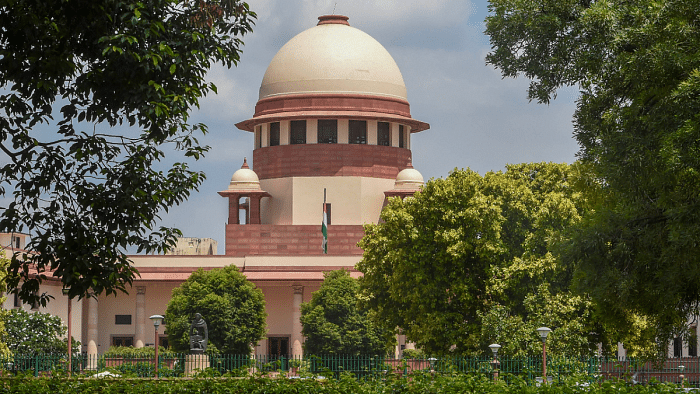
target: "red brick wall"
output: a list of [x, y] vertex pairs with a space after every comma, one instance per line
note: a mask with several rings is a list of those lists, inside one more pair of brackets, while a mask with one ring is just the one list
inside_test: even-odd
[[[263, 255], [322, 255], [321, 247], [322, 241], [321, 224], [317, 225], [255, 225], [251, 224], [245, 225], [230, 224], [226, 226], [226, 255], [230, 256]], [[362, 250], [356, 245], [364, 235], [363, 227], [359, 225], [329, 225], [328, 230], [328, 255], [362, 255]]]
[[284, 145], [261, 148], [254, 150], [254, 170], [260, 179], [266, 179], [299, 176], [359, 176], [389, 179], [395, 179], [399, 171], [407, 167], [410, 161], [411, 153], [409, 149], [385, 146], [352, 144], [306, 144], [302, 145]]

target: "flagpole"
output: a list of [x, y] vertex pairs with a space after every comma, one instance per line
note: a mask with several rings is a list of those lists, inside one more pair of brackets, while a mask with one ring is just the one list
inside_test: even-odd
[[323, 210], [322, 227], [322, 234], [323, 238], [322, 243], [322, 249], [324, 254], [327, 254], [327, 241], [328, 243], [327, 234], [327, 222], [326, 199], [326, 188], [324, 188]]

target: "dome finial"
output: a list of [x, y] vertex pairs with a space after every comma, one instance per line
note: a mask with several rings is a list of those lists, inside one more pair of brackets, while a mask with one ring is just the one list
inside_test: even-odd
[[318, 17], [319, 21], [317, 25], [336, 24], [340, 24], [350, 26], [349, 22], [348, 21], [349, 17], [341, 15], [324, 15]]
[[247, 163], [247, 157], [244, 157], [244, 161], [242, 167], [241, 165], [241, 169], [249, 169], [249, 167]]

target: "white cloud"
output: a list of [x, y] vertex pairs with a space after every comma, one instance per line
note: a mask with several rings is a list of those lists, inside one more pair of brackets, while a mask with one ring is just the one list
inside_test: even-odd
[[414, 0], [354, 1], [311, 0], [291, 2], [276, 0], [250, 0], [250, 6], [259, 16], [253, 33], [244, 37], [245, 45], [239, 66], [230, 70], [216, 68], [207, 76], [219, 86], [219, 95], [207, 97], [202, 103], [203, 108], [193, 118], [210, 124], [210, 133], [202, 141], [213, 149], [196, 167], [207, 172], [207, 182], [187, 202], [164, 217], [164, 223], [181, 227], [187, 236], [213, 237], [220, 243], [219, 252], [224, 250], [224, 224], [227, 218], [227, 202], [215, 193], [226, 188], [231, 176], [240, 166], [245, 155], [252, 160], [253, 141], [250, 134], [236, 129], [234, 124], [252, 117], [261, 80], [272, 57], [293, 36], [317, 24], [317, 16], [334, 12], [349, 16], [351, 25], [368, 33], [386, 47], [401, 69], [408, 91], [413, 117], [431, 124], [431, 129], [412, 136], [413, 165], [427, 178], [446, 176], [451, 169], [469, 167], [480, 172], [503, 169], [505, 164], [535, 161], [572, 162], [578, 148], [572, 137], [571, 119], [574, 111], [575, 89], [567, 89], [549, 106], [528, 103], [526, 96], [528, 83], [526, 79], [502, 79], [499, 71], [485, 65], [484, 57], [489, 50], [488, 38], [483, 35], [486, 0], [461, 1], [441, 0], [430, 2]]

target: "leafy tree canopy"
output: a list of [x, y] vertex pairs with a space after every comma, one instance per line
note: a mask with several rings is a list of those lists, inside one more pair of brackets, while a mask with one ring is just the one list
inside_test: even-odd
[[[10, 354], [10, 351], [7, 345], [3, 340], [7, 335], [5, 328], [5, 320], [4, 316], [10, 313], [6, 310], [0, 308], [0, 357], [5, 356]], [[6, 278], [7, 272], [6, 270], [9, 264], [9, 260], [6, 256], [5, 250], [0, 246], [0, 292], [6, 294]], [[7, 298], [5, 295], [0, 296], [0, 305], [4, 304]]]
[[578, 265], [578, 288], [591, 294], [607, 324], [624, 331], [643, 326], [648, 338], [658, 338], [661, 345], [697, 313], [700, 300], [700, 199], [697, 191], [700, 186], [700, 16], [698, 0], [490, 0], [490, 14], [486, 22], [493, 49], [486, 59], [508, 77], [524, 75], [532, 80], [528, 96], [540, 102], [549, 102], [561, 86], [576, 86], [581, 90], [574, 121], [574, 134], [581, 147], [580, 158], [591, 166], [593, 173], [589, 184], [592, 194], [597, 195], [595, 207], [575, 232], [564, 259]]
[[[6, 332], [2, 335], [2, 339], [12, 353], [19, 355], [52, 354], [67, 354], [67, 343], [62, 337], [66, 335], [67, 328], [59, 317], [47, 313], [37, 312], [28, 312], [22, 309], [12, 309], [3, 315], [3, 319]], [[79, 352], [80, 347], [80, 343], [71, 338], [74, 352]]]
[[165, 164], [166, 172], [152, 167], [164, 158], [164, 151], [176, 150], [187, 160], [200, 158], [208, 148], [199, 144], [196, 136], [207, 131], [204, 124], [189, 124], [189, 112], [205, 94], [217, 89], [205, 80], [205, 73], [215, 62], [230, 67], [238, 62], [242, 35], [251, 31], [254, 15], [246, 3], [236, 0], [146, 0], [135, 2], [116, 0], [65, 1], [61, 0], [0, 0], [0, 143], [4, 164], [0, 165], [0, 197], [11, 196], [0, 210], [0, 232], [24, 232], [33, 235], [26, 254], [14, 256], [10, 265], [9, 287], [20, 287], [19, 295], [27, 302], [47, 303], [47, 297], [38, 293], [39, 283], [49, 275], [58, 276], [73, 298], [86, 296], [90, 292], [111, 294], [127, 289], [136, 272], [124, 253], [129, 246], [141, 252], [157, 252], [173, 242], [179, 231], [167, 228], [154, 229], [159, 212], [183, 201], [202, 182], [204, 174], [189, 169], [186, 163]]
[[496, 342], [503, 346], [504, 354], [517, 355], [538, 354], [541, 344], [535, 329], [544, 325], [553, 329], [550, 349], [568, 354], [588, 354], [602, 338], [591, 333], [597, 331], [588, 299], [569, 293], [571, 271], [552, 254], [552, 247], [561, 240], [561, 231], [580, 220], [587, 201], [572, 186], [578, 175], [579, 165], [535, 163], [507, 166], [506, 172], [489, 172], [483, 177], [470, 170], [455, 170], [445, 179], [430, 180], [413, 198], [391, 200], [381, 215], [383, 223], [365, 226], [366, 235], [360, 243], [365, 255], [357, 267], [364, 275], [360, 281], [366, 304], [374, 310], [379, 322], [388, 328], [399, 327], [408, 337], [429, 354], [486, 352], [489, 344]]
[[306, 354], [327, 355], [384, 355], [391, 350], [395, 342], [393, 335], [393, 329], [387, 329], [375, 323], [370, 317], [372, 313], [358, 308], [359, 284], [357, 280], [351, 277], [347, 271], [339, 270], [324, 273], [324, 281], [319, 290], [313, 293], [310, 302], [302, 304], [301, 309], [302, 332], [305, 337], [304, 350]]
[[263, 292], [246, 279], [234, 265], [219, 269], [214, 269], [207, 271], [200, 269], [196, 271], [179, 287], [174, 290], [165, 313], [167, 335], [171, 348], [178, 352], [189, 352], [190, 346], [189, 339], [190, 327], [195, 314], [199, 313], [207, 323], [209, 339], [207, 352], [220, 352], [226, 354], [251, 354], [251, 344], [255, 344], [264, 337], [266, 330], [266, 316]]

